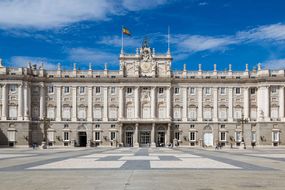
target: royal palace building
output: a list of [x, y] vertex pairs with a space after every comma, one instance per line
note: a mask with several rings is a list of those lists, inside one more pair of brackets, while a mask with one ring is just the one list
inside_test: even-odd
[[124, 146], [131, 147], [148, 146], [153, 147], [173, 145], [195, 147], [199, 146], [208, 147], [219, 145], [239, 147], [250, 146], [281, 146], [285, 144], [285, 126], [284, 103], [285, 74], [283, 70], [274, 70], [262, 69], [260, 64], [257, 69], [249, 71], [247, 64], [244, 71], [232, 71], [231, 66], [225, 71], [217, 71], [215, 64], [212, 71], [203, 71], [200, 64], [198, 71], [188, 71], [185, 64], [183, 71], [171, 71], [172, 58], [169, 48], [166, 54], [158, 54], [145, 41], [141, 48], [137, 49], [135, 54], [127, 54], [121, 51], [119, 58], [120, 66], [119, 70], [108, 70], [106, 65], [102, 71], [93, 70], [90, 64], [88, 70], [81, 70], [77, 68], [75, 63], [73, 70], [62, 70], [61, 65], [55, 70], [46, 70], [43, 65], [37, 67], [30, 64], [27, 68], [19, 68], [5, 67], [1, 60], [0, 65], [0, 146], [31, 146], [32, 144], [52, 146], [85, 146], [89, 147], [106, 146]]

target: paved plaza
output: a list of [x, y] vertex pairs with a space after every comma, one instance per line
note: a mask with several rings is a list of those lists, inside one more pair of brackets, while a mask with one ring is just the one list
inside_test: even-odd
[[284, 189], [285, 185], [284, 179], [285, 175], [285, 149], [281, 148], [255, 149], [249, 149], [245, 150], [237, 149], [228, 149], [216, 150], [212, 149], [168, 148], [77, 148], [64, 149], [64, 148], [42, 150], [22, 149], [17, 148], [15, 149], [0, 149], [0, 180], [1, 184], [0, 189], [97, 189], [195, 189], [200, 190], [223, 189]]

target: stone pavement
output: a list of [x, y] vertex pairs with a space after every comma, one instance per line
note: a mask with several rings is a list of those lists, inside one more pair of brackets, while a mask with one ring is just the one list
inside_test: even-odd
[[106, 148], [75, 148], [73, 149], [50, 149], [46, 150], [18, 149], [0, 149], [0, 189], [114, 189], [209, 189], [284, 189], [285, 185], [284, 179], [285, 175], [285, 153], [284, 149], [265, 149], [229, 150], [225, 149], [213, 151], [214, 150], [182, 148], [171, 149], [167, 148], [120, 148], [116, 149]]

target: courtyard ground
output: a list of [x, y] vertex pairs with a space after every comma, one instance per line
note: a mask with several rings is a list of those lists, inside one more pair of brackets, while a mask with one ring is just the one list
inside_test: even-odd
[[106, 190], [111, 189], [153, 189], [157, 190], [162, 189], [173, 189], [177, 190], [182, 189], [200, 190], [233, 189], [285, 189], [285, 148], [279, 148], [231, 149], [216, 150], [212, 149], [176, 148], [118, 148], [114, 149], [108, 148], [61, 148], [41, 150], [41, 149], [15, 148], [13, 149], [0, 149], [0, 189], [7, 190], [37, 189], [42, 190], [53, 189], [57, 190], [62, 189], [83, 189], [87, 190], [91, 189], [95, 190], [102, 189]]

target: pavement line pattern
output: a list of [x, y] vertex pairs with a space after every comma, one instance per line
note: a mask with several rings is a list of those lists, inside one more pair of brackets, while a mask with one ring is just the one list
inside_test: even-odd
[[33, 156], [36, 154], [0, 154], [0, 159], [13, 158], [22, 157], [29, 156]]
[[153, 149], [149, 148], [136, 148], [130, 149], [123, 148], [121, 149], [111, 150], [100, 153], [92, 153], [88, 155], [81, 156], [74, 158], [70, 158], [45, 164], [33, 166], [26, 169], [31, 170], [42, 169], [120, 169], [124, 170], [128, 169], [130, 170], [143, 169], [243, 169], [240, 167], [236, 166], [209, 158], [179, 151], [166, 148]]
[[247, 154], [245, 155], [260, 157], [275, 158], [285, 158], [285, 154]]

